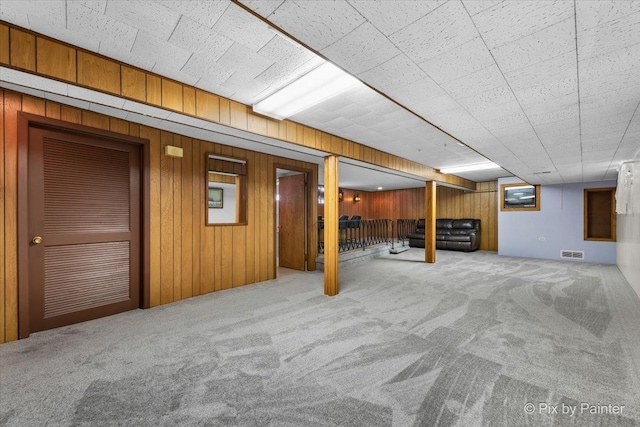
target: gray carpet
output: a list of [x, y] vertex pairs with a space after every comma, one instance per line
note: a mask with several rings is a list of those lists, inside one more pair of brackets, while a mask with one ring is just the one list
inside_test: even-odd
[[140, 310], [33, 335], [29, 339], [0, 346], [0, 425], [21, 426], [153, 426], [157, 425], [330, 426], [480, 426], [640, 426], [640, 301], [615, 266], [500, 257], [491, 252], [463, 253], [439, 251], [437, 265], [423, 264], [423, 250], [412, 250], [342, 269], [340, 295], [331, 299], [322, 295], [321, 273], [288, 274], [276, 280], [196, 298], [145, 311]]

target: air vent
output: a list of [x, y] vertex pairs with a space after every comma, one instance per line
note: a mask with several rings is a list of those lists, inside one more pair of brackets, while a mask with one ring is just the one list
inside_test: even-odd
[[562, 250], [561, 253], [561, 258], [564, 259], [584, 259], [584, 251], [580, 251]]

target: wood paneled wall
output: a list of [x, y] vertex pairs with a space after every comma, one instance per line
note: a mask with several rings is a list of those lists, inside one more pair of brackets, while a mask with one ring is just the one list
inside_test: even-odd
[[422, 188], [382, 191], [374, 192], [370, 193], [371, 207], [372, 218], [385, 218], [394, 220], [401, 219], [425, 218], [425, 190], [423, 186]]
[[469, 191], [464, 191], [448, 187], [439, 186], [437, 189], [437, 218], [475, 218], [481, 220], [481, 239], [480, 250], [498, 251], [498, 225], [497, 221], [498, 209], [498, 203], [497, 194], [498, 188], [497, 181], [477, 183], [477, 189], [475, 192]]
[[[448, 187], [438, 186], [436, 194], [437, 204], [437, 218], [476, 218], [482, 220], [481, 243], [480, 249], [484, 250], [497, 251], [497, 215], [498, 211], [497, 192], [497, 181], [477, 183], [477, 191], [464, 191]], [[420, 188], [371, 192], [360, 192], [362, 197], [363, 210], [370, 214], [364, 218], [389, 219], [416, 219], [425, 217], [425, 188]]]
[[[0, 175], [0, 334], [0, 343], [14, 340], [18, 338], [17, 225], [17, 115], [21, 111], [74, 123], [148, 139], [150, 143], [150, 206], [151, 210], [150, 259], [150, 299], [152, 307], [211, 292], [271, 279], [275, 277], [275, 164], [311, 169], [310, 188], [317, 188], [317, 165], [268, 155], [185, 137], [123, 120], [8, 91], [0, 91], [1, 110], [0, 119], [0, 164], [2, 168]], [[206, 186], [205, 154], [211, 152], [230, 157], [246, 158], [248, 162], [248, 224], [244, 226], [205, 226]], [[314, 220], [309, 225], [310, 269], [315, 269], [317, 240], [316, 203], [310, 203]], [[176, 159], [163, 155], [166, 144], [184, 148], [184, 158]]]
[[[372, 218], [370, 211], [370, 193], [368, 192], [348, 189], [343, 189], [343, 201], [339, 203], [339, 216], [347, 215], [350, 218], [355, 215], [360, 215], [364, 219]], [[356, 193], [358, 193], [362, 201], [356, 203], [353, 199]]]
[[261, 135], [279, 139], [301, 146], [318, 149], [330, 153], [422, 177], [429, 180], [449, 183], [474, 190], [475, 182], [448, 174], [441, 174], [437, 170], [397, 156], [287, 120], [278, 121], [255, 114], [250, 107], [204, 91], [66, 44], [4, 22], [0, 22], [0, 63], [6, 66], [152, 105]]

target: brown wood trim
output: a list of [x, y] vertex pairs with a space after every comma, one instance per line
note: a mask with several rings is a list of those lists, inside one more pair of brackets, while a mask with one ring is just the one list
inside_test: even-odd
[[[110, 92], [99, 86], [78, 83], [77, 68], [74, 80], [67, 79], [37, 71], [37, 65], [33, 70], [7, 63], [1, 64], [9, 68], [86, 88], [148, 105], [150, 105], [245, 131], [291, 143], [303, 147], [317, 149], [331, 154], [350, 158], [382, 167], [414, 175], [418, 177], [468, 189], [475, 190], [475, 182], [453, 175], [440, 173], [437, 169], [352, 141], [288, 120], [278, 121], [266, 119], [255, 114], [249, 106], [225, 98], [141, 69], [104, 56], [0, 20], [0, 25], [53, 42], [59, 45], [75, 49], [77, 66], [77, 52], [84, 52], [120, 65], [120, 71], [124, 66], [145, 74], [145, 100], [123, 95], [122, 90], [122, 77], [119, 92]], [[225, 103], [225, 116], [221, 115], [216, 119], [190, 112], [184, 110], [184, 89], [203, 92], [219, 100], [221, 109]], [[163, 79], [182, 86], [183, 99], [181, 111], [164, 106], [162, 85]], [[320, 140], [325, 136], [333, 142], [329, 146], [318, 142], [318, 135], [312, 145], [303, 136], [311, 132], [321, 135]], [[152, 101], [149, 97], [149, 79], [157, 83], [159, 93], [155, 93]], [[247, 123], [264, 120], [266, 124], [261, 132], [249, 127]], [[240, 119], [231, 120], [230, 113], [242, 111], [247, 116]], [[289, 136], [288, 129], [296, 130]], [[34, 60], [37, 58], [37, 49]]]
[[140, 299], [142, 308], [150, 308], [150, 197], [149, 156], [150, 152], [149, 141], [145, 139], [71, 123], [20, 111], [18, 115], [18, 248], [18, 282], [19, 302], [18, 313], [19, 339], [29, 337], [29, 281], [28, 248], [30, 239], [28, 235], [28, 226], [26, 215], [20, 215], [28, 211], [28, 154], [29, 128], [33, 127], [50, 129], [90, 136], [112, 139], [127, 143], [141, 146], [142, 152], [142, 189], [142, 213], [141, 224], [142, 228], [141, 245], [141, 287], [142, 295]]
[[[210, 151], [205, 153], [204, 164], [203, 170], [205, 175], [204, 186], [205, 197], [204, 198], [204, 206], [205, 214], [204, 219], [205, 227], [236, 226], [246, 226], [248, 222], [247, 204], [249, 176], [247, 172], [249, 169], [249, 160], [245, 157], [240, 157], [213, 152]], [[240, 215], [241, 221], [234, 223], [218, 223], [208, 224], [208, 196], [209, 172], [216, 172], [209, 169], [209, 155], [214, 156], [237, 160], [245, 162], [244, 169], [245, 174], [243, 175], [238, 174], [238, 176], [244, 179], [244, 185], [241, 185], [241, 196], [243, 201], [240, 205], [241, 209]], [[238, 211], [235, 216], [238, 217]]]
[[[306, 231], [307, 235], [306, 243], [307, 245], [306, 249], [307, 259], [306, 265], [307, 271], [312, 271], [316, 270], [315, 263], [315, 259], [317, 255], [317, 168], [315, 172], [311, 169], [302, 167], [288, 165], [280, 163], [274, 163], [272, 172], [273, 176], [273, 181], [275, 184], [277, 177], [277, 169], [282, 169], [306, 173], [306, 189], [307, 205], [306, 209], [307, 219]], [[277, 268], [276, 257], [274, 257], [274, 272]], [[276, 212], [277, 202], [274, 197], [273, 204]], [[276, 253], [276, 244], [274, 238], [273, 252]], [[274, 233], [277, 224], [274, 224]]]

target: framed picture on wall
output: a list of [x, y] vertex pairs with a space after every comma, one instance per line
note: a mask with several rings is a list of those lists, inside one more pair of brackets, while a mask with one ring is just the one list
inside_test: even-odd
[[223, 208], [223, 188], [209, 188], [208, 193], [208, 208]]

